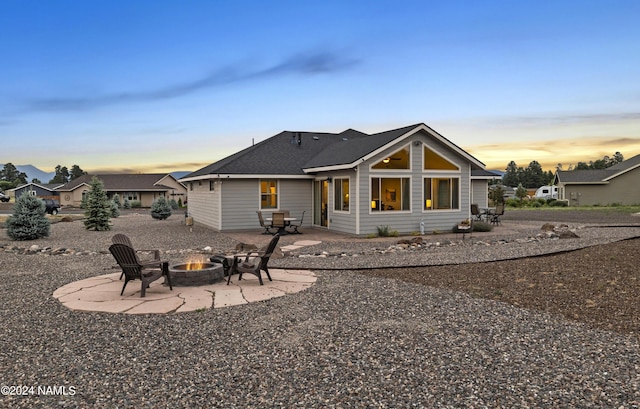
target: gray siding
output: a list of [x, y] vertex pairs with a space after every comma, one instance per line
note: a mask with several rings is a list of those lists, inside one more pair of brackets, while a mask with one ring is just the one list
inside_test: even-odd
[[569, 200], [569, 206], [609, 205], [616, 203], [624, 205], [635, 205], [640, 204], [640, 167], [630, 171], [610, 180], [608, 184], [592, 184], [576, 185], [572, 184], [564, 186], [564, 198]]
[[188, 200], [188, 209], [189, 215], [193, 217], [194, 222], [208, 226], [216, 230], [222, 230], [220, 219], [220, 207], [221, 187], [218, 183], [214, 185], [214, 191], [210, 190], [209, 180], [200, 182], [192, 182], [193, 189], [188, 186], [187, 196]]
[[[396, 230], [402, 233], [420, 232], [420, 222], [424, 223], [426, 232], [441, 231], [449, 231], [457, 223], [470, 217], [470, 166], [464, 158], [456, 156], [443, 146], [432, 139], [418, 133], [409, 142], [405, 141], [391, 148], [386, 152], [360, 165], [356, 176], [360, 185], [359, 206], [357, 210], [360, 214], [360, 228], [357, 234], [364, 235], [376, 233], [378, 226], [388, 225], [391, 230]], [[410, 177], [411, 195], [410, 211], [392, 211], [372, 212], [370, 208], [371, 204], [370, 186], [372, 177]], [[459, 191], [460, 209], [454, 210], [435, 210], [427, 211], [423, 210], [423, 181], [424, 177], [460, 177]], [[411, 170], [371, 170], [370, 165], [378, 162], [393, 152], [407, 145], [410, 142], [411, 156]], [[460, 172], [435, 172], [423, 170], [423, 142], [432, 149], [438, 151], [460, 167]], [[343, 225], [333, 226], [337, 230]], [[357, 231], [338, 230], [353, 233]], [[354, 222], [357, 214], [352, 214]], [[417, 141], [418, 145], [413, 144]]]
[[479, 208], [488, 207], [488, 184], [487, 180], [471, 180], [471, 198], [470, 203], [478, 204]]

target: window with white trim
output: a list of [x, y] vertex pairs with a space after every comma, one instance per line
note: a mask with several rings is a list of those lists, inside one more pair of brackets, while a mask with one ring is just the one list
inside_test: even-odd
[[261, 179], [260, 182], [260, 209], [276, 209], [278, 206], [278, 195], [277, 180], [273, 179]]
[[410, 177], [373, 177], [371, 180], [371, 195], [370, 199], [371, 203], [370, 207], [371, 212], [388, 211], [406, 211], [410, 210], [411, 195], [410, 188]]
[[459, 189], [460, 183], [460, 178], [454, 177], [443, 177], [439, 178], [424, 178], [423, 196], [423, 210], [445, 210], [460, 209]]
[[349, 211], [349, 178], [333, 178], [334, 190], [334, 211]]

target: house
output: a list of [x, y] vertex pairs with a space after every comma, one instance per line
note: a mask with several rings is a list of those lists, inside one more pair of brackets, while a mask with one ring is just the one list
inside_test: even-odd
[[254, 229], [258, 226], [257, 210], [269, 216], [272, 212], [287, 209], [294, 218], [306, 211], [303, 227], [312, 226], [349, 234], [364, 235], [377, 232], [377, 226], [387, 226], [402, 233], [418, 232], [422, 223], [426, 231], [450, 231], [455, 224], [470, 217], [470, 203], [476, 203], [485, 208], [487, 204], [488, 182], [498, 175], [485, 170], [484, 164], [423, 123], [379, 133], [368, 134], [351, 129], [338, 133], [295, 132], [285, 131], [181, 178], [188, 188], [189, 213], [195, 221], [220, 231]]
[[155, 199], [162, 196], [171, 199], [186, 201], [186, 187], [170, 174], [100, 174], [102, 175], [83, 175], [54, 190], [59, 194], [60, 202], [63, 206], [80, 206], [84, 197], [90, 189], [90, 184], [93, 176], [95, 176], [103, 182], [104, 188], [110, 200], [117, 193], [123, 203], [126, 198], [130, 202], [138, 201], [142, 207], [150, 207]]
[[616, 204], [627, 205], [640, 205], [640, 154], [636, 156], [605, 169], [598, 169], [563, 171], [558, 170], [554, 178], [554, 183], [558, 188], [558, 199], [568, 201], [569, 206], [600, 205]]
[[26, 184], [22, 185], [10, 190], [10, 191], [16, 200], [24, 194], [28, 194], [45, 199], [50, 199], [59, 200], [59, 193], [55, 190], [62, 186], [62, 183], [47, 184], [30, 182]]

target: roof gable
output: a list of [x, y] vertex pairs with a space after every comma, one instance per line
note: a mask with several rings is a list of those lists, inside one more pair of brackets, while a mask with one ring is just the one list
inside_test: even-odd
[[285, 131], [184, 176], [181, 181], [197, 180], [215, 175], [278, 175], [301, 176], [318, 171], [352, 167], [361, 162], [370, 158], [418, 132], [425, 132], [468, 160], [474, 169], [484, 169], [484, 164], [424, 124], [417, 124], [370, 135], [350, 128], [338, 134], [331, 133], [297, 132]]
[[89, 185], [94, 176], [102, 181], [105, 190], [110, 191], [165, 191], [169, 188], [161, 184], [164, 179], [168, 176], [174, 179], [170, 174], [111, 174], [83, 175], [69, 182], [56, 190], [65, 191], [72, 191], [83, 185]]
[[605, 169], [585, 169], [565, 171], [557, 170], [555, 179], [557, 183], [571, 184], [590, 183], [606, 183], [612, 179], [639, 167], [640, 167], [640, 155], [636, 155], [636, 156]]

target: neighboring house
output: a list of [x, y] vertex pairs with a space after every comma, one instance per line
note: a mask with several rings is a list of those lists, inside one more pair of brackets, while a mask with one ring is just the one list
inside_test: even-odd
[[131, 202], [138, 201], [144, 207], [150, 207], [155, 199], [162, 196], [171, 199], [186, 201], [186, 187], [175, 179], [171, 174], [104, 174], [102, 175], [83, 175], [56, 189], [60, 199], [60, 203], [64, 206], [80, 206], [84, 196], [89, 192], [92, 177], [95, 176], [102, 181], [109, 200], [117, 193], [122, 203], [127, 199]]
[[22, 185], [10, 190], [13, 194], [16, 200], [24, 194], [27, 194], [46, 199], [52, 199], [59, 200], [59, 193], [55, 190], [64, 184], [58, 183], [50, 184], [34, 183], [32, 182]]
[[195, 221], [221, 231], [258, 228], [257, 210], [264, 211], [266, 218], [274, 211], [289, 209], [291, 216], [299, 218], [305, 210], [304, 227], [313, 226], [356, 235], [375, 233], [378, 226], [387, 226], [402, 233], [419, 231], [422, 221], [426, 231], [450, 231], [455, 224], [470, 217], [470, 203], [478, 203], [482, 208], [487, 206], [488, 181], [498, 176], [485, 170], [485, 165], [423, 123], [370, 135], [351, 129], [338, 134], [285, 131], [181, 178], [188, 188], [189, 213]]
[[640, 154], [606, 169], [557, 171], [553, 182], [558, 188], [558, 200], [568, 200], [569, 206], [618, 204], [625, 205], [640, 205]]

